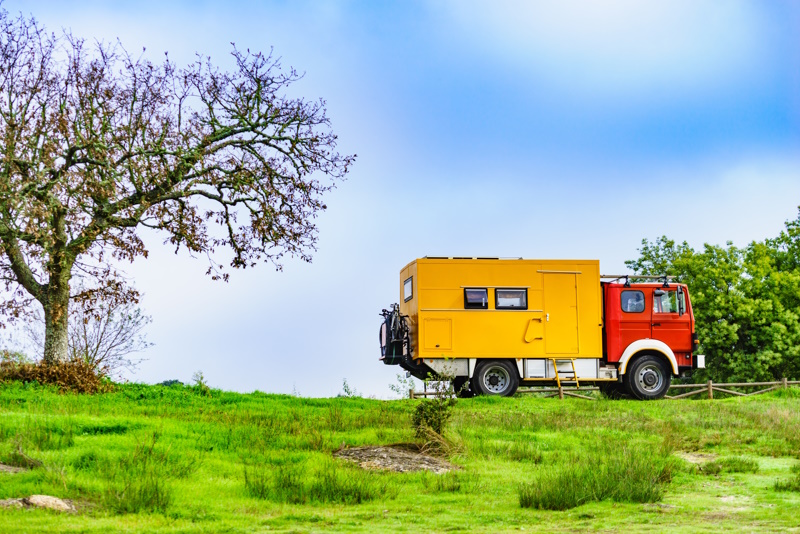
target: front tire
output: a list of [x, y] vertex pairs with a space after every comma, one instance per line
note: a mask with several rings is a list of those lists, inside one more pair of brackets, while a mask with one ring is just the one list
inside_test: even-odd
[[508, 397], [513, 395], [516, 391], [519, 385], [519, 378], [517, 369], [512, 363], [506, 360], [487, 360], [478, 363], [475, 370], [472, 381], [472, 389], [475, 394], [493, 396], [503, 396]]
[[645, 355], [635, 360], [630, 366], [624, 376], [625, 387], [634, 397], [640, 400], [654, 400], [663, 398], [670, 387], [672, 376], [663, 359], [650, 355]]

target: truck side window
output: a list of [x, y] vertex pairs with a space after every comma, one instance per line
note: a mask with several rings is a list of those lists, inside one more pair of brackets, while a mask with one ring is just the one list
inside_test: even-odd
[[621, 307], [623, 312], [632, 313], [640, 313], [645, 311], [645, 303], [644, 294], [642, 291], [630, 290], [621, 291]]
[[464, 305], [465, 309], [488, 309], [488, 290], [485, 288], [466, 288], [464, 291]]
[[403, 290], [404, 302], [408, 301], [412, 298], [413, 294], [412, 287], [412, 276], [404, 281]]
[[665, 291], [660, 296], [654, 295], [654, 302], [653, 311], [656, 313], [678, 313], [677, 295], [676, 291]]
[[496, 300], [496, 309], [518, 309], [527, 310], [527, 289], [498, 289], [495, 290]]

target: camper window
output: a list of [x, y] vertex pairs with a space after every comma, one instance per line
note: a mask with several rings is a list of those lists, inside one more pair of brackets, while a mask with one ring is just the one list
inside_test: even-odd
[[632, 313], [640, 313], [645, 311], [645, 304], [644, 293], [641, 291], [629, 290], [627, 291], [622, 291], [621, 296], [621, 307], [623, 312]]
[[468, 288], [464, 290], [464, 305], [465, 309], [488, 309], [488, 290], [485, 288]]
[[496, 309], [527, 309], [527, 289], [498, 289], [495, 290], [496, 298]]
[[404, 283], [403, 290], [404, 302], [409, 301], [412, 297], [412, 278], [408, 278]]

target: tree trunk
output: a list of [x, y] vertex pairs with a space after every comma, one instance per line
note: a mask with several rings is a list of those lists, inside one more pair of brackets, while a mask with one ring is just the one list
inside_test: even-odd
[[48, 296], [48, 303], [44, 306], [45, 326], [44, 361], [49, 364], [57, 363], [66, 361], [69, 357], [68, 346], [68, 319], [69, 291], [67, 286], [66, 291], [52, 292]]

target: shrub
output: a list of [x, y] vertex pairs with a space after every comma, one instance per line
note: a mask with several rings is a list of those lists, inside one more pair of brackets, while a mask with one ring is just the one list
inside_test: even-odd
[[448, 422], [452, 416], [452, 409], [456, 404], [456, 397], [452, 387], [452, 382], [439, 381], [434, 383], [434, 395], [432, 399], [424, 399], [416, 406], [415, 411], [412, 417], [412, 424], [418, 438], [427, 438], [430, 431], [437, 435], [441, 436]]
[[56, 386], [60, 390], [81, 393], [94, 393], [107, 392], [113, 390], [113, 384], [99, 374], [88, 364], [81, 360], [74, 360], [49, 364], [42, 361], [34, 364], [28, 363], [20, 363], [4, 360], [0, 365], [0, 381], [20, 381], [25, 383], [36, 382], [40, 384]]
[[523, 483], [518, 490], [520, 507], [553, 510], [567, 510], [588, 502], [609, 499], [619, 502], [656, 502], [662, 498], [664, 484], [670, 481], [674, 467], [668, 453], [643, 446], [630, 446], [619, 449], [597, 450], [585, 456], [574, 456], [566, 467], [558, 467], [544, 470], [529, 483]]

